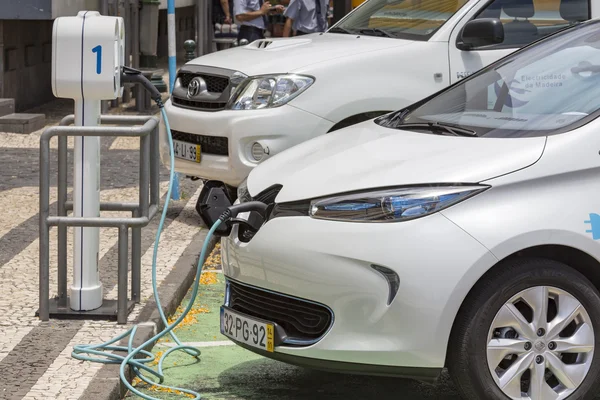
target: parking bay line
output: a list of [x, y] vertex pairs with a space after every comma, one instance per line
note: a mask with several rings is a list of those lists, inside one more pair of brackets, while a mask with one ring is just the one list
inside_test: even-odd
[[[200, 348], [213, 347], [229, 346], [233, 346], [236, 344], [233, 342], [228, 340], [226, 341], [216, 341], [194, 342], [182, 342], [182, 345], [187, 346]], [[176, 342], [161, 342], [156, 344], [156, 346], [169, 347], [173, 347], [178, 346]]]

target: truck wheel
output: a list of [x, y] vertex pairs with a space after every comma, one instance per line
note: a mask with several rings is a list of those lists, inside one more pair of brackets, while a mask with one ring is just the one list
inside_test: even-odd
[[551, 260], [537, 259], [517, 259], [504, 262], [480, 281], [467, 298], [455, 322], [448, 348], [448, 367], [458, 389], [466, 399], [482, 399], [581, 400], [592, 399], [598, 392], [600, 372], [600, 295], [592, 283], [580, 273], [564, 264]]

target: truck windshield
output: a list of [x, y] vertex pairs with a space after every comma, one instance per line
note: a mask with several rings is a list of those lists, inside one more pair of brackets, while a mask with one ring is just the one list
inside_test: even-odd
[[377, 120], [380, 125], [398, 129], [414, 129], [410, 127], [421, 126], [426, 133], [440, 133], [428, 128], [443, 125], [474, 131], [472, 136], [501, 137], [515, 137], [544, 136], [567, 132], [596, 118], [600, 113], [600, 21], [593, 21], [565, 30], [521, 51], [507, 57], [434, 97], [411, 111], [406, 110], [388, 115]]
[[363, 5], [330, 31], [336, 33], [348, 33], [374, 36], [391, 37], [416, 40], [427, 40], [455, 13], [465, 4], [468, 0], [368, 0]]

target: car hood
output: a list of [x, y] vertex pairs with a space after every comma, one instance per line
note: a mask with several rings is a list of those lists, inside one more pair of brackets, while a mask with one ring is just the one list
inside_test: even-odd
[[239, 71], [251, 76], [255, 75], [275, 73], [287, 73], [314, 64], [347, 56], [405, 46], [411, 44], [416, 45], [420, 42], [398, 39], [340, 34], [325, 33], [308, 35], [292, 38], [278, 38], [259, 40], [246, 46], [234, 48], [208, 54], [190, 61], [189, 64], [215, 67]]
[[253, 196], [273, 185], [279, 184], [283, 186], [277, 197], [276, 202], [285, 202], [309, 199], [327, 195], [365, 189], [404, 185], [440, 183], [477, 183], [531, 166], [541, 157], [546, 143], [545, 137], [503, 139], [499, 138], [481, 138], [446, 136], [385, 128], [369, 121], [364, 123], [310, 140], [287, 150], [267, 160], [252, 171], [247, 182], [249, 193]]

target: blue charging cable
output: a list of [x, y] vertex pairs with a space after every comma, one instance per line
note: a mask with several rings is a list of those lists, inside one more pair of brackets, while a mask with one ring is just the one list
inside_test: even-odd
[[[197, 348], [183, 345], [172, 330], [188, 315], [193, 305], [198, 293], [200, 279], [210, 240], [222, 221], [221, 219], [216, 221], [207, 234], [198, 262], [191, 298], [183, 313], [171, 325], [164, 314], [158, 294], [156, 271], [156, 265], [159, 241], [165, 221], [174, 181], [174, 151], [171, 131], [164, 107], [159, 103], [166, 128], [170, 151], [170, 167], [169, 186], [155, 241], [152, 262], [152, 286], [157, 307], [165, 329], [137, 347], [133, 348], [133, 343], [138, 327], [134, 326], [129, 330], [105, 343], [93, 345], [76, 345], [72, 353], [72, 357], [81, 360], [109, 364], [120, 364], [120, 379], [130, 392], [146, 400], [160, 400], [143, 393], [132, 386], [128, 381], [125, 375], [126, 366], [129, 366], [137, 377], [148, 384], [192, 395], [197, 400], [201, 398], [200, 394], [192, 390], [164, 385], [163, 362], [171, 353], [181, 350], [194, 357], [198, 357], [201, 353]], [[144, 348], [169, 334], [177, 345], [164, 353], [158, 361], [157, 370], [151, 368], [147, 365], [155, 360], [155, 356]], [[129, 336], [128, 346], [119, 346], [114, 344]], [[158, 384], [147, 377], [142, 372], [146, 372], [159, 380]], [[108, 352], [126, 352], [125, 356]]]

